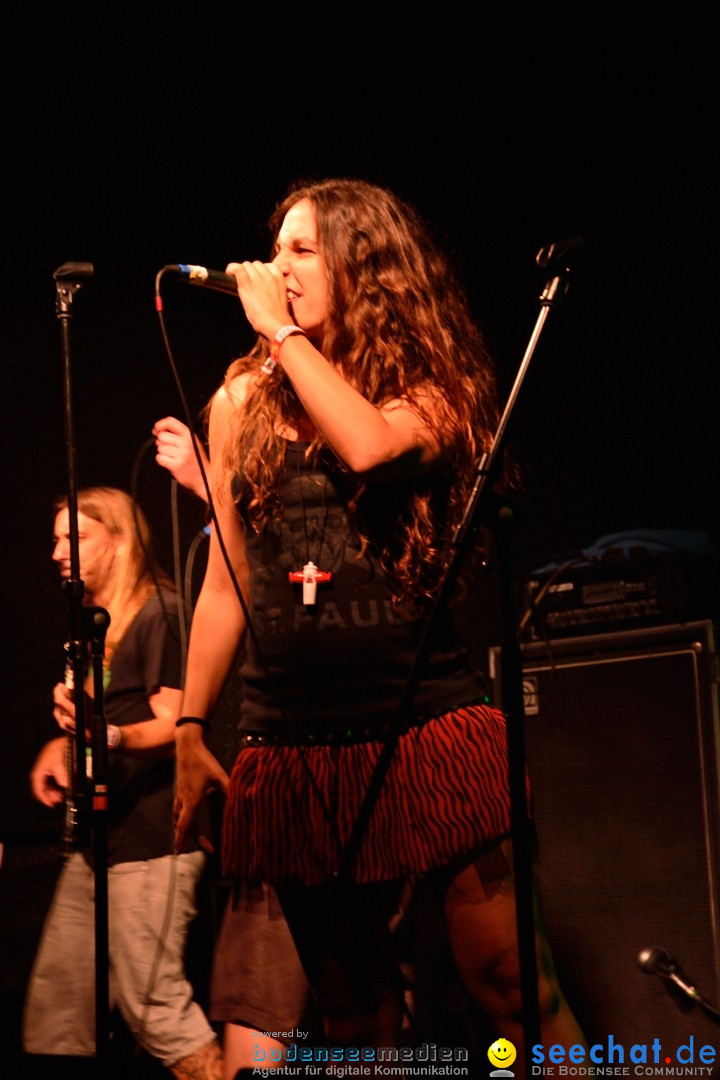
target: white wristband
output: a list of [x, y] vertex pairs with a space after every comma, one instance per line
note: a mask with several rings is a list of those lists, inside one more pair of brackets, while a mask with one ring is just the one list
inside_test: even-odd
[[107, 725], [107, 746], [109, 750], [116, 750], [122, 745], [123, 737], [121, 728], [114, 725]]
[[293, 324], [289, 324], [280, 328], [277, 332], [271, 344], [270, 353], [261, 368], [261, 371], [267, 374], [271, 373], [277, 365], [280, 347], [287, 337], [295, 334], [299, 334], [305, 336], [305, 332], [299, 327]]

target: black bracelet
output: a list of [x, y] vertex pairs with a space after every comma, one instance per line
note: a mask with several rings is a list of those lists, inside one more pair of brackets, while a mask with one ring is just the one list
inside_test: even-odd
[[175, 727], [179, 728], [187, 724], [196, 724], [202, 727], [207, 732], [211, 732], [211, 725], [206, 719], [192, 716], [182, 716], [175, 722]]

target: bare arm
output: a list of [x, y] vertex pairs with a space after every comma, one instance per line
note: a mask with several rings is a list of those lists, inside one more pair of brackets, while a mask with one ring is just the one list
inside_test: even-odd
[[[122, 751], [130, 754], [146, 756], [171, 756], [174, 752], [175, 723], [180, 713], [182, 691], [175, 688], [161, 687], [148, 698], [150, 714], [149, 719], [120, 727]], [[58, 683], [54, 689], [54, 717], [62, 729], [72, 735], [75, 731], [75, 706], [70, 692], [64, 684]], [[92, 701], [88, 697], [88, 714], [92, 708]], [[86, 736], [89, 741], [91, 735], [88, 730]]]
[[[207, 716], [216, 703], [246, 628], [244, 615], [233, 581], [218, 540], [217, 530], [213, 528], [210, 538], [207, 567], [193, 617], [190, 637], [185, 688], [182, 707], [184, 715]], [[212, 483], [217, 520], [235, 579], [246, 598], [248, 594], [248, 574], [243, 531], [236, 512], [229, 483], [222, 466], [223, 449], [231, 416], [242, 403], [242, 386], [247, 380], [241, 379], [234, 381], [241, 384], [239, 393], [236, 386], [219, 389], [213, 401], [210, 420], [210, 451]]]
[[[354, 472], [392, 476], [414, 475], [428, 469], [441, 452], [436, 436], [407, 401], [393, 400], [377, 408], [351, 386], [337, 369], [302, 335], [293, 335], [284, 340], [280, 354], [280, 362], [311, 420], [341, 460]], [[275, 264], [251, 263], [229, 263], [227, 272], [236, 275], [239, 295], [249, 320], [257, 331], [271, 342], [280, 327], [292, 322], [282, 272]]]
[[[183, 715], [207, 719], [217, 701], [246, 629], [244, 614], [214, 529], [211, 534], [206, 573], [194, 612], [190, 636], [182, 710]], [[176, 729], [177, 766], [174, 811], [176, 823], [176, 849], [179, 849], [201, 801], [209, 791], [219, 787], [226, 791], [229, 780], [226, 773], [205, 746], [202, 726], [190, 722]], [[210, 455], [213, 491], [217, 520], [234, 574], [245, 597], [248, 590], [248, 574], [243, 533], [222, 467], [222, 453], [230, 419], [235, 409], [241, 406], [242, 395], [224, 388], [213, 399], [210, 421]]]
[[172, 756], [174, 748], [175, 723], [179, 715], [183, 692], [177, 688], [161, 687], [148, 699], [152, 718], [138, 723], [126, 725], [121, 728], [121, 751], [132, 755], [149, 756]]

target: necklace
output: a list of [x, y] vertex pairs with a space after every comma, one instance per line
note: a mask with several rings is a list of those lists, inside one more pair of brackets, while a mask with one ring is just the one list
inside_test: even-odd
[[[296, 455], [299, 499], [302, 511], [303, 527], [305, 540], [306, 558], [305, 564], [301, 570], [290, 571], [288, 575], [290, 583], [302, 585], [303, 604], [310, 607], [316, 603], [317, 595], [317, 585], [328, 583], [332, 580], [332, 572], [320, 570], [310, 556], [310, 543], [307, 517], [303, 492], [303, 479], [300, 469], [300, 447], [296, 443]], [[328, 516], [327, 493], [328, 477], [325, 473], [322, 494], [322, 501], [320, 513], [322, 524], [319, 537], [316, 558], [320, 564]]]

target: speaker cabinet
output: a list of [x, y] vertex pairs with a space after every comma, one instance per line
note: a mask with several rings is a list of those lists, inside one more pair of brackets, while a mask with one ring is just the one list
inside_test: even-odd
[[[689, 982], [713, 1008], [720, 1008], [720, 953], [718, 933], [719, 752], [717, 666], [714, 625], [706, 621], [523, 645], [522, 650], [526, 756], [534, 793], [534, 811], [538, 840], [537, 880], [545, 922], [564, 989], [589, 1039], [606, 1043], [609, 1035], [628, 1048], [657, 1038], [677, 1063], [672, 1051], [694, 1036], [695, 1044], [720, 1046], [720, 1027], [709, 1011], [677, 991], [674, 983], [640, 969], [638, 958], [644, 950], [659, 946], [677, 960]], [[490, 672], [500, 705], [500, 648], [490, 649]]]

